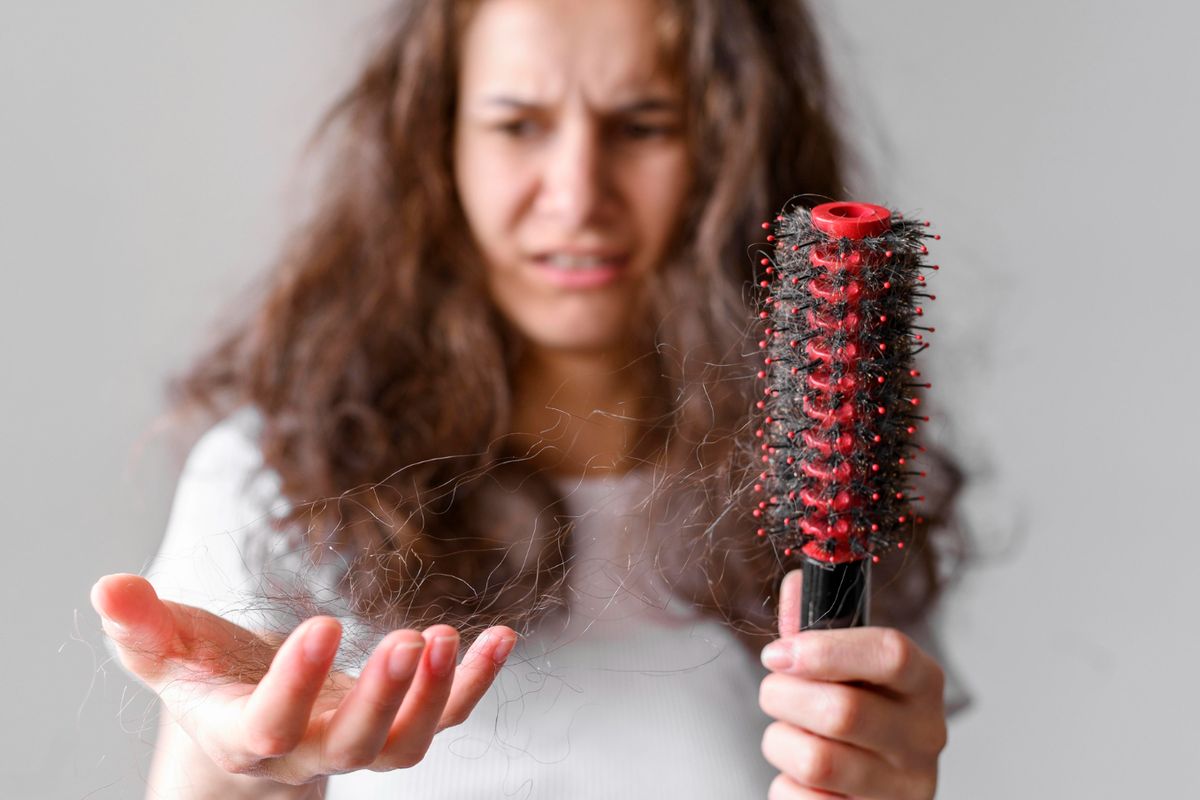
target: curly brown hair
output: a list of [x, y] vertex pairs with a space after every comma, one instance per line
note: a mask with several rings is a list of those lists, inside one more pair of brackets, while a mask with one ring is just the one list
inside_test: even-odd
[[[477, 0], [408, 0], [394, 4], [385, 31], [355, 83], [328, 114], [320, 133], [337, 147], [315, 213], [290, 241], [255, 305], [171, 387], [173, 408], [221, 416], [248, 404], [262, 415], [261, 451], [292, 508], [277, 525], [304, 532], [310, 544], [336, 544], [355, 559], [341, 590], [362, 618], [384, 628], [448, 621], [470, 634], [497, 622], [520, 628], [562, 604], [571, 548], [553, 481], [533, 467], [510, 429], [513, 371], [521, 342], [490, 302], [453, 183], [452, 138], [456, 106], [458, 42]], [[662, 41], [684, 86], [695, 184], [672, 257], [649, 282], [645, 326], [631, 335], [641, 356], [630, 364], [647, 399], [636, 456], [656, 474], [655, 514], [674, 518], [678, 539], [663, 545], [675, 587], [699, 608], [730, 622], [747, 643], [772, 635], [771, 600], [786, 567], [735, 510], [747, 467], [739, 437], [749, 419], [753, 388], [747, 337], [753, 248], [762, 241], [760, 223], [799, 192], [828, 199], [843, 196], [843, 147], [833, 122], [832, 98], [813, 21], [803, 1], [662, 0]], [[905, 570], [893, 570], [877, 597], [877, 618], [899, 622], [927, 610], [940, 585], [935, 555], [921, 529]], [[945, 519], [956, 486], [948, 486], [940, 506], [926, 510], [932, 527]]]

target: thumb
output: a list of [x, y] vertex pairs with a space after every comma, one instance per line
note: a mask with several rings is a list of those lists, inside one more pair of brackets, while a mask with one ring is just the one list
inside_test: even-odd
[[140, 576], [129, 574], [114, 574], [101, 577], [91, 589], [90, 598], [92, 605], [101, 618], [105, 632], [118, 648], [126, 667], [145, 680], [152, 678], [162, 664], [162, 658], [176, 654], [179, 644], [176, 620], [170, 609], [160, 600], [150, 583]]
[[802, 569], [794, 569], [785, 575], [780, 586], [778, 608], [777, 612], [779, 632], [781, 637], [791, 636], [799, 633], [803, 575]]
[[174, 638], [175, 628], [174, 619], [149, 582], [140, 576], [129, 574], [114, 574], [101, 577], [92, 587], [90, 597], [93, 607], [101, 617], [105, 632], [119, 643], [133, 643], [158, 649], [167, 643], [166, 639]]
[[259, 680], [266, 671], [278, 649], [279, 642], [268, 635], [260, 635], [201, 608], [159, 598], [150, 581], [130, 573], [103, 576], [91, 589], [91, 603], [102, 619], [104, 629], [125, 667], [153, 688], [180, 676], [212, 675], [235, 676], [240, 680]]

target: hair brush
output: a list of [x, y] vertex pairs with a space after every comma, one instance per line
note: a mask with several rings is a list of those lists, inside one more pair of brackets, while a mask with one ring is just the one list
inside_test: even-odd
[[927, 223], [909, 220], [878, 205], [836, 202], [786, 211], [764, 225], [773, 251], [759, 262], [766, 270], [759, 284], [767, 293], [758, 316], [764, 326], [761, 341], [763, 395], [757, 404], [763, 419], [755, 434], [763, 468], [755, 485], [757, 534], [771, 542], [784, 559], [804, 560], [800, 629], [849, 627], [868, 624], [870, 568], [883, 552], [904, 547], [904, 532], [923, 521], [913, 513], [914, 479], [923, 475], [911, 463], [923, 449], [914, 441], [918, 423], [929, 420], [920, 414], [920, 373], [913, 368], [913, 357], [927, 347], [921, 302], [935, 297], [925, 292], [926, 255]]

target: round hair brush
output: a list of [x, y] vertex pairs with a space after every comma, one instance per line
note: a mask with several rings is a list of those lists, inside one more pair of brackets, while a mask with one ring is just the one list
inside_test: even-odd
[[764, 225], [774, 252], [760, 261], [766, 272], [759, 284], [767, 293], [761, 308], [764, 394], [756, 405], [764, 414], [755, 438], [761, 452], [762, 471], [756, 484], [758, 535], [771, 541], [784, 558], [803, 558], [801, 629], [868, 625], [870, 564], [891, 548], [904, 548], [904, 532], [923, 520], [913, 514], [914, 478], [924, 475], [911, 463], [923, 449], [914, 441], [918, 423], [929, 420], [920, 414], [918, 389], [930, 387], [913, 367], [913, 356], [927, 346], [921, 301], [935, 298], [925, 291], [925, 257], [928, 222], [909, 221], [879, 205], [837, 202], [782, 213]]

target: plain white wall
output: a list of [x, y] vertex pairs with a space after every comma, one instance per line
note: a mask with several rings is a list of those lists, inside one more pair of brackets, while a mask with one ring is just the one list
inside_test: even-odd
[[[880, 200], [932, 217], [939, 231], [935, 345], [926, 362], [943, 415], [935, 429], [977, 475], [966, 509], [982, 564], [945, 603], [941, 623], [950, 661], [975, 695], [974, 705], [953, 721], [942, 768], [942, 798], [1200, 796], [1193, 717], [1198, 713], [1195, 563], [1200, 553], [1193, 484], [1200, 475], [1195, 344], [1197, 184], [1196, 9], [1183, 4], [1046, 0], [987, 4], [926, 0], [891, 3], [844, 0], [824, 5], [829, 48], [868, 167], [863, 199]], [[136, 570], [154, 552], [168, 509], [177, 464], [160, 445], [139, 456], [134, 447], [160, 407], [162, 381], [194, 352], [220, 310], [271, 257], [297, 206], [296, 161], [316, 119], [350, 74], [382, 0], [213, 2], [3, 0], [0, 4], [0, 331], [5, 366], [0, 465], [11, 569], [3, 590], [7, 626], [0, 682], [8, 691], [0, 734], [0, 795], [24, 798], [139, 797], [152, 741], [152, 702], [107, 661], [86, 595], [93, 578], [106, 572]]]
[[155, 550], [165, 522], [178, 465], [160, 445], [139, 456], [135, 448], [161, 406], [161, 383], [196, 350], [221, 308], [273, 257], [287, 220], [302, 203], [293, 193], [297, 160], [318, 117], [351, 75], [379, 1], [336, 5], [315, 0], [221, 0], [214, 2], [0, 0], [0, 335], [5, 355], [0, 482], [4, 496], [12, 576], [3, 586], [7, 625], [0, 685], [10, 688], [0, 728], [0, 798], [140, 798], [155, 726], [146, 692], [131, 687], [100, 645], [87, 591], [97, 574], [138, 570]]

